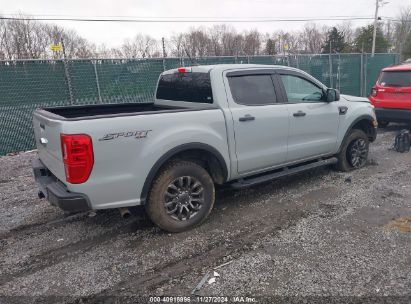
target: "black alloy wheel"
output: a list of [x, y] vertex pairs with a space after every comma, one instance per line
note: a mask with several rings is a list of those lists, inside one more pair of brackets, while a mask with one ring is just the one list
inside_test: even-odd
[[203, 205], [204, 201], [204, 187], [200, 181], [194, 177], [190, 176], [182, 176], [172, 181], [168, 186], [164, 196], [164, 204], [167, 214], [177, 220], [184, 221], [189, 219], [197, 214]]
[[350, 144], [347, 150], [347, 157], [350, 164], [353, 168], [360, 168], [364, 166], [367, 160], [368, 152], [368, 146], [367, 142], [363, 139], [359, 138], [350, 143]]

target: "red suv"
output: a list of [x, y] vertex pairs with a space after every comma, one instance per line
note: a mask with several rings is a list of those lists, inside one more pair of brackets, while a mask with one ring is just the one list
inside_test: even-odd
[[384, 68], [381, 72], [375, 85], [372, 89], [371, 95], [369, 97], [370, 101], [375, 107], [376, 115], [380, 126], [383, 127], [387, 126], [391, 122], [407, 122], [411, 123], [411, 64], [410, 63]]

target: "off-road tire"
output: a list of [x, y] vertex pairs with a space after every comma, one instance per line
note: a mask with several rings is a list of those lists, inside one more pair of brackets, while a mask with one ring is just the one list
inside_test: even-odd
[[[181, 232], [192, 228], [202, 223], [207, 218], [213, 207], [215, 199], [215, 190], [213, 180], [205, 169], [196, 163], [188, 161], [173, 161], [166, 165], [155, 178], [150, 190], [145, 208], [148, 215], [152, 222], [164, 230], [171, 232]], [[171, 184], [179, 177], [191, 177], [201, 183], [203, 190], [203, 202], [197, 213], [188, 219], [182, 220], [177, 219], [168, 214], [165, 204], [165, 200], [166, 192]]]
[[[343, 143], [340, 152], [337, 154], [338, 162], [336, 165], [336, 169], [340, 171], [347, 172], [363, 167], [366, 163], [366, 160], [368, 156], [369, 144], [369, 140], [366, 134], [361, 130], [357, 129], [353, 129], [346, 138]], [[366, 158], [364, 162], [360, 166], [356, 167], [350, 163], [350, 153], [351, 145], [357, 140], [364, 140], [366, 147]]]

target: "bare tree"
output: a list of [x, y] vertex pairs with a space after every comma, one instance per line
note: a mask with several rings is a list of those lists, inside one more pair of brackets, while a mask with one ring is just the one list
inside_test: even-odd
[[211, 54], [215, 56], [219, 56], [223, 55], [223, 37], [226, 31], [226, 25], [215, 25], [207, 32], [209, 33], [210, 43], [210, 48]]
[[243, 35], [239, 34], [233, 27], [223, 24], [214, 26], [208, 31], [209, 35], [211, 47], [211, 55], [218, 56], [231, 56], [244, 55], [244, 39]]
[[[50, 44], [57, 44], [64, 43], [65, 53], [67, 58], [89, 58], [97, 56], [96, 49], [95, 45], [90, 43], [85, 39], [79, 36], [75, 31], [71, 30], [67, 30], [61, 27], [54, 25], [46, 24], [42, 26], [47, 38], [44, 50], [45, 54], [50, 54], [49, 48]], [[62, 58], [62, 53], [54, 53], [48, 56], [58, 59], [56, 58]]]
[[41, 59], [52, 58], [57, 59], [62, 57], [62, 53], [52, 52], [49, 45], [60, 43], [63, 39], [65, 47], [67, 58], [87, 58], [95, 56], [95, 47], [86, 40], [78, 35], [75, 31], [65, 29], [56, 25], [38, 22], [33, 20], [29, 20], [26, 16], [22, 15], [18, 17], [26, 17], [19, 20], [2, 20], [0, 24], [0, 58], [7, 59]]
[[391, 48], [395, 48], [395, 23], [394, 23], [389, 20], [386, 21], [381, 27], [384, 35], [385, 37], [389, 42], [391, 46]]
[[[231, 30], [226, 30], [228, 31], [223, 32], [222, 39], [222, 45], [223, 55], [228, 56], [232, 56], [245, 55], [246, 53], [245, 49], [246, 45], [246, 36], [238, 33], [233, 29], [235, 28], [231, 28]], [[250, 34], [249, 41], [249, 47], [253, 47], [250, 43], [252, 44], [255, 37], [253, 39], [252, 34]], [[261, 42], [258, 37], [259, 42], [258, 49], [260, 46]], [[256, 43], [256, 41], [253, 42]]]
[[96, 54], [96, 58], [104, 59], [108, 59], [117, 58], [115, 50], [115, 48], [108, 48], [104, 43], [99, 45], [98, 45], [95, 52]]
[[184, 46], [184, 35], [181, 33], [177, 33], [179, 34], [173, 34], [169, 40], [170, 44], [170, 52], [172, 55], [173, 56], [178, 57], [182, 57], [185, 55]]
[[249, 32], [244, 32], [243, 36], [244, 41], [244, 45], [243, 50], [246, 55], [258, 55], [260, 54], [262, 42], [261, 35], [257, 30], [253, 30]]
[[314, 23], [309, 23], [305, 24], [300, 35], [300, 40], [301, 44], [302, 52], [307, 53], [316, 54], [314, 53], [319, 53], [321, 52], [321, 48], [325, 38], [324, 34], [318, 26]]
[[[183, 33], [176, 33], [166, 40], [167, 53], [177, 57], [188, 56], [193, 57], [216, 56], [238, 56], [266, 54], [272, 54], [320, 53], [330, 27], [308, 22], [299, 32], [280, 31], [264, 35], [256, 30], [245, 31], [240, 33], [232, 26], [224, 24], [215, 25], [210, 28], [201, 27], [193, 28]], [[77, 32], [53, 24], [34, 21], [27, 18], [21, 18], [21, 20], [0, 20], [0, 59], [52, 58], [57, 59], [62, 58], [62, 52], [52, 52], [49, 45], [64, 42], [66, 58], [142, 58], [161, 57], [162, 53], [159, 41], [148, 35], [138, 34], [133, 39], [127, 39], [120, 47], [108, 49], [104, 44], [97, 47], [82, 37]], [[397, 22], [386, 22], [384, 26], [384, 35], [390, 42], [396, 52], [404, 50], [407, 39], [411, 39], [411, 7], [401, 9]], [[350, 51], [360, 31], [353, 28], [351, 22], [344, 22], [335, 26], [344, 37], [347, 47], [346, 51]]]
[[341, 23], [336, 26], [337, 30], [343, 34], [346, 43], [352, 44], [355, 38], [355, 33], [354, 28], [351, 22], [352, 21], [343, 21], [345, 22]]
[[153, 57], [158, 50], [158, 41], [148, 35], [137, 34], [132, 40], [125, 40], [123, 44], [119, 50], [115, 51], [116, 57], [133, 58], [148, 58]]
[[2, 60], [6, 59], [6, 25], [4, 20], [0, 20], [0, 60]]
[[400, 12], [397, 18], [400, 21], [396, 23], [394, 33], [394, 39], [395, 49], [398, 53], [402, 54], [404, 50], [404, 46], [408, 36], [410, 35], [411, 31], [411, 6], [407, 7], [405, 7], [401, 8]]
[[40, 58], [44, 58], [44, 50], [47, 43], [47, 37], [45, 34], [44, 29], [40, 23], [30, 20], [9, 20], [4, 22], [3, 39], [4, 48], [7, 59], [17, 59]]
[[274, 37], [278, 37], [278, 52], [279, 54], [290, 53], [298, 53], [301, 51], [301, 47], [303, 44], [301, 38], [302, 40], [301, 34], [297, 32], [289, 32], [279, 31], [274, 34]]
[[183, 35], [183, 47], [185, 55], [189, 57], [200, 57], [209, 56], [211, 47], [210, 39], [206, 32], [203, 28], [193, 28], [188, 32]]

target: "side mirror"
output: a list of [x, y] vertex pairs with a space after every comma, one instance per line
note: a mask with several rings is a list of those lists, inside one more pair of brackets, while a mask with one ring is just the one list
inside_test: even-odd
[[339, 101], [340, 99], [340, 94], [338, 90], [330, 88], [328, 88], [326, 92], [326, 101], [328, 102]]

